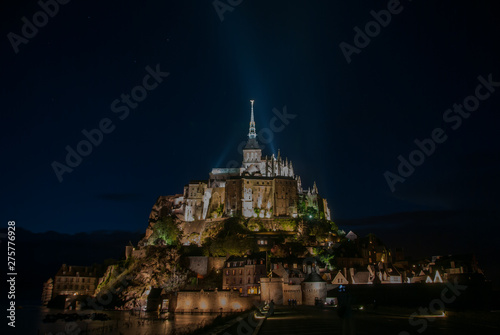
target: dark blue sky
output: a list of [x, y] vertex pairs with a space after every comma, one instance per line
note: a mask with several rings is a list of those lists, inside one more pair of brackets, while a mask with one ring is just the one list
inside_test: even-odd
[[[335, 219], [351, 219], [413, 211], [498, 210], [500, 160], [498, 135], [500, 86], [457, 128], [442, 119], [445, 111], [475, 93], [479, 75], [500, 83], [498, 9], [490, 2], [443, 1], [436, 3], [403, 0], [392, 18], [348, 64], [339, 45], [344, 42], [354, 45], [355, 27], [364, 28], [373, 18], [369, 11], [386, 9], [389, 1], [243, 1], [225, 14], [222, 22], [210, 1], [72, 1], [59, 7], [59, 12], [15, 53], [7, 35], [11, 32], [22, 36], [23, 16], [31, 21], [40, 8], [36, 1], [8, 1], [0, 5], [2, 41], [0, 48], [2, 85], [0, 90], [1, 222], [16, 220], [18, 225], [34, 231], [80, 232], [100, 229], [145, 230], [150, 209], [158, 196], [179, 193], [190, 179], [206, 179], [212, 166], [224, 167], [232, 160], [241, 160], [236, 147], [248, 134], [249, 99], [255, 99], [257, 131], [269, 126], [273, 108], [296, 115], [263, 151], [268, 154], [280, 152], [294, 162], [294, 167], [307, 187], [316, 181], [321, 194], [328, 199]], [[403, 183], [397, 183], [392, 193], [383, 175], [387, 170], [397, 174], [399, 154], [406, 158], [417, 148], [413, 140], [429, 138], [434, 128], [442, 128], [448, 137]], [[51, 166], [54, 161], [65, 164], [66, 146], [74, 148], [85, 138], [81, 131], [94, 129], [107, 117], [115, 127], [89, 155], [59, 182]], [[148, 67], [170, 73], [122, 121], [110, 104], [143, 83]]]

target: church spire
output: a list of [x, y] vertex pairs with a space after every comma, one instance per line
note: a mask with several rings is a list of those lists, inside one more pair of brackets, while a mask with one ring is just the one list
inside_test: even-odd
[[249, 133], [248, 135], [249, 139], [255, 139], [257, 135], [256, 132], [254, 118], [254, 109], [253, 111], [254, 100], [250, 100], [251, 104], [251, 118], [250, 122]]

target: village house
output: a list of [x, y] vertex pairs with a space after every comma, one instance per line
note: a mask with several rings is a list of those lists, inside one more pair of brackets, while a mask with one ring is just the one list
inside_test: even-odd
[[241, 257], [231, 256], [226, 261], [223, 270], [223, 281], [222, 286], [223, 290], [238, 290], [242, 295], [260, 294], [260, 278], [266, 276], [266, 269], [265, 254], [259, 253], [252, 256], [247, 256]]
[[64, 263], [55, 276], [54, 280], [52, 297], [59, 295], [94, 295], [97, 287], [98, 279], [97, 269], [95, 268], [83, 266], [68, 266]]

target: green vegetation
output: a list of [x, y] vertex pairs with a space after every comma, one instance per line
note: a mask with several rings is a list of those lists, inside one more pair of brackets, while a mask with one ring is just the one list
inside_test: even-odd
[[217, 217], [222, 217], [222, 215], [224, 211], [224, 205], [222, 204], [221, 203], [217, 209], [216, 208]]
[[309, 231], [309, 235], [311, 236], [315, 236], [316, 240], [320, 242], [324, 241], [329, 235], [331, 231], [331, 224], [329, 221], [325, 220], [311, 220], [308, 225]]
[[261, 229], [261, 224], [255, 220], [256, 221], [252, 220], [248, 222], [247, 227], [250, 231], [260, 231]]
[[286, 218], [288, 219], [281, 218], [277, 218], [279, 219], [274, 219], [274, 221], [282, 231], [297, 231], [298, 224], [298, 220], [301, 220], [299, 219]]
[[192, 232], [187, 238], [190, 244], [198, 244], [198, 243], [200, 239], [200, 234], [196, 233], [197, 232]]
[[290, 255], [290, 248], [288, 245], [284, 244], [276, 244], [271, 250], [270, 257], [275, 258], [284, 258]]
[[201, 233], [200, 241], [202, 245], [205, 244], [212, 239], [214, 239], [220, 232], [220, 231], [224, 229], [224, 222], [226, 221], [215, 221], [213, 222], [208, 222], [206, 223], [206, 227]]
[[246, 225], [248, 230], [251, 231], [255, 232], [256, 231], [267, 231], [266, 227], [264, 227], [264, 226], [261, 219], [259, 218], [251, 218], [247, 220], [247, 225]]
[[329, 250], [322, 248], [321, 249], [317, 251], [317, 256], [319, 257], [320, 261], [324, 263], [328, 268], [329, 270], [333, 270], [336, 268], [334, 260], [335, 260], [335, 255], [334, 255], [332, 250]]
[[219, 218], [223, 217], [224, 211], [224, 204], [220, 204], [216, 209], [211, 212], [210, 217], [213, 218]]
[[307, 219], [317, 219], [319, 218], [319, 214], [318, 210], [314, 207], [309, 206], [308, 208], [307, 206], [305, 213], [304, 212], [304, 217]]
[[298, 212], [301, 216], [305, 214], [306, 212], [306, 202], [302, 200], [299, 200], [298, 205]]
[[202, 278], [197, 278], [195, 273], [193, 277], [189, 278], [189, 284], [184, 287], [185, 290], [202, 290], [200, 289], [207, 290], [222, 289], [222, 285], [223, 275], [222, 270], [218, 270], [212, 269], [207, 275]]
[[215, 256], [224, 256], [228, 255], [243, 256], [249, 252], [256, 251], [254, 247], [255, 243], [254, 241], [247, 239], [243, 237], [237, 237], [227, 236], [220, 239], [212, 240], [208, 247], [210, 255]]
[[[181, 255], [186, 256], [243, 256], [260, 250], [253, 233], [267, 231], [267, 235], [276, 243], [266, 256], [272, 258], [285, 258], [289, 256], [301, 257], [314, 256], [331, 270], [335, 270], [335, 261], [338, 251], [348, 254], [352, 253], [353, 243], [342, 243], [342, 247], [334, 253], [324, 242], [338, 241], [339, 231], [337, 226], [334, 222], [316, 217], [310, 218], [304, 216], [297, 218], [276, 218], [272, 220], [257, 218], [244, 218], [240, 216], [206, 222], [201, 234], [197, 232], [189, 234], [188, 239], [192, 244], [188, 246], [180, 246], [182, 234], [179, 226], [173, 216], [166, 216], [155, 222], [144, 253], [144, 257], [137, 261], [131, 257], [122, 261], [107, 260], [106, 264], [111, 264], [102, 283], [98, 287], [97, 294], [105, 294], [107, 290], [114, 290], [126, 283], [126, 287], [117, 293], [111, 305], [129, 308], [145, 303], [145, 288], [150, 287], [164, 288], [169, 292], [174, 292], [180, 289], [208, 289], [221, 288], [222, 271], [214, 271], [203, 278], [197, 277], [195, 273], [187, 269], [189, 264], [181, 259]], [[314, 215], [314, 208], [308, 207], [308, 211]], [[201, 242], [203, 246], [199, 247], [196, 244]], [[311, 246], [315, 247], [311, 253]]]
[[253, 241], [246, 238], [247, 234], [250, 232], [244, 224], [244, 220], [240, 217], [233, 217], [224, 220], [222, 229], [217, 232], [214, 236], [206, 239], [203, 245], [205, 249], [204, 255], [220, 256], [233, 255], [241, 256], [254, 250], [255, 245]]
[[172, 216], [170, 216], [161, 218], [154, 224], [153, 228], [153, 232], [148, 240], [148, 245], [178, 245], [181, 232], [177, 224]]

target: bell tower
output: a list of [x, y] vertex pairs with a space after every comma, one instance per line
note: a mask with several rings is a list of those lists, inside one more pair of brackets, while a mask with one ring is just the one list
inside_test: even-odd
[[249, 128], [248, 139], [246, 144], [243, 150], [243, 168], [246, 169], [252, 165], [256, 165], [260, 166], [262, 156], [262, 152], [258, 144], [256, 130], [254, 118], [254, 100], [250, 100], [251, 106], [251, 115]]

